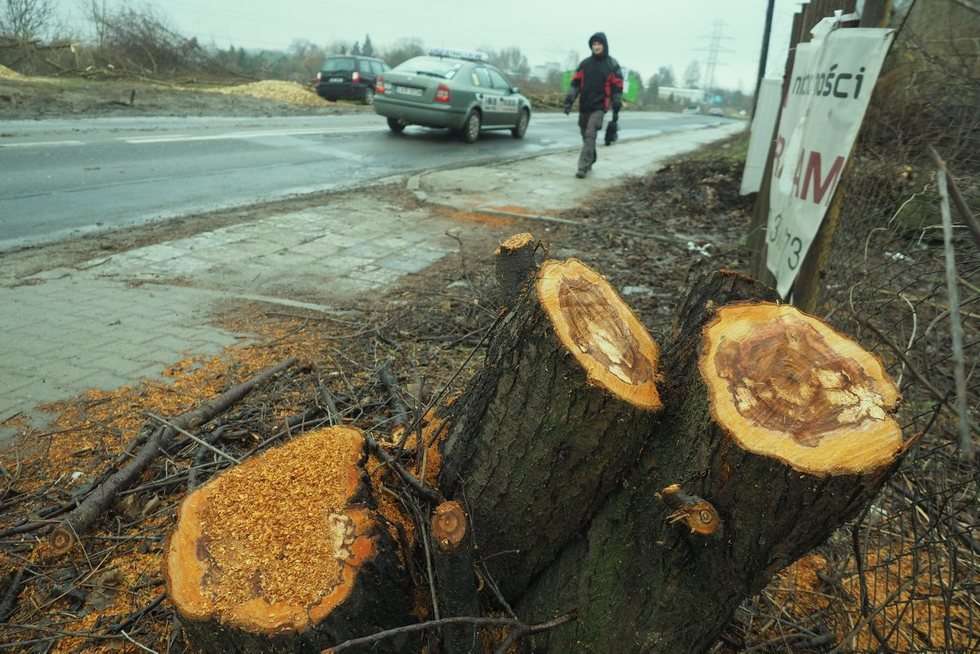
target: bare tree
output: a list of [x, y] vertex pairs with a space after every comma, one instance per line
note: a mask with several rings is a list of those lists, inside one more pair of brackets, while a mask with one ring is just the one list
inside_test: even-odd
[[690, 63], [686, 69], [684, 75], [684, 80], [686, 88], [698, 88], [701, 77], [701, 70], [699, 62], [695, 60]]
[[49, 28], [55, 14], [55, 6], [53, 0], [1, 0], [0, 5], [0, 35], [22, 42], [32, 41], [41, 38]]

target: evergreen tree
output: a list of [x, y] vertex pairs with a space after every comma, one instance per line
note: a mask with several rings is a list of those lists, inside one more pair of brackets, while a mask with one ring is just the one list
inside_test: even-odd
[[362, 54], [359, 42], [355, 42], [351, 50], [351, 54], [354, 55], [360, 55]]
[[371, 40], [370, 35], [366, 33], [364, 44], [361, 49], [361, 54], [365, 56], [374, 56], [374, 49]]

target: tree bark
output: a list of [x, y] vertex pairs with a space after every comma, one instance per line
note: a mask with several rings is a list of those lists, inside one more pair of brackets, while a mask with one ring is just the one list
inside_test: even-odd
[[502, 242], [496, 251], [495, 270], [499, 294], [499, 305], [504, 306], [511, 306], [517, 297], [534, 275], [536, 268], [534, 260], [534, 253], [538, 244], [534, 239], [533, 235], [525, 232], [513, 235]]
[[897, 465], [903, 449], [899, 427], [891, 417], [899, 398], [877, 359], [850, 341], [794, 309], [766, 303], [722, 304], [761, 293], [749, 279], [721, 272], [696, 288], [682, 307], [666, 362], [665, 412], [658, 431], [624, 486], [611, 495], [583, 536], [570, 543], [521, 600], [517, 612], [526, 620], [577, 610], [576, 622], [535, 637], [535, 652], [701, 652], [712, 646], [742, 600], [762, 589], [772, 575], [826, 539], [836, 529], [868, 504]]
[[517, 597], [538, 572], [550, 563], [565, 542], [585, 526], [611, 490], [618, 485], [646, 443], [661, 406], [657, 389], [659, 350], [642, 325], [604, 279], [575, 259], [564, 262], [544, 262], [530, 292], [523, 294], [491, 340], [485, 365], [449, 412], [450, 432], [444, 447], [440, 486], [446, 497], [459, 500], [469, 511], [478, 552], [508, 600]]
[[[176, 528], [166, 547], [164, 570], [168, 594], [192, 645], [205, 652], [317, 652], [346, 640], [413, 623], [407, 576], [388, 531], [375, 511], [365, 471], [367, 452], [363, 435], [355, 429], [334, 427], [307, 434], [238, 465], [191, 493], [181, 504]], [[363, 647], [361, 651], [405, 652], [418, 648], [417, 639], [409, 635]]]

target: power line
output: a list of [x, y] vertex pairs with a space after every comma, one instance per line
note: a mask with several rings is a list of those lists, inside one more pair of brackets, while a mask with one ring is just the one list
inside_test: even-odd
[[717, 67], [725, 64], [719, 64], [719, 55], [722, 54], [734, 53], [735, 51], [729, 48], [723, 47], [723, 42], [733, 41], [734, 38], [724, 34], [725, 24], [723, 20], [715, 20], [712, 25], [712, 30], [710, 34], [700, 38], [708, 41], [706, 47], [697, 49], [696, 51], [707, 53], [706, 61], [705, 80], [704, 87], [706, 92], [715, 87], [715, 76]]

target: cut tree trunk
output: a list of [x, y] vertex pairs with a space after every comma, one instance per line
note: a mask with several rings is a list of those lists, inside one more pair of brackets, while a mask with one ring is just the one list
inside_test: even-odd
[[[416, 622], [412, 615], [407, 576], [386, 526], [375, 512], [364, 468], [367, 458], [364, 436], [354, 428], [334, 427], [307, 434], [238, 465], [191, 493], [180, 505], [177, 526], [166, 547], [164, 571], [169, 596], [193, 646], [205, 652], [316, 652], [349, 639]], [[418, 647], [409, 636], [382, 642], [359, 651], [407, 652]]]
[[647, 442], [661, 406], [657, 385], [659, 378], [659, 347], [606, 280], [576, 259], [563, 262], [549, 261], [542, 265], [529, 292], [521, 294], [491, 340], [485, 365], [451, 408], [439, 484], [446, 497], [458, 500], [469, 510], [477, 552], [508, 599], [518, 597], [535, 574], [551, 562], [564, 543], [582, 529], [632, 465]]
[[716, 308], [721, 304], [758, 291], [747, 279], [723, 272], [696, 289], [682, 309], [674, 342], [666, 356], [665, 411], [659, 429], [627, 483], [610, 496], [583, 536], [569, 544], [520, 601], [518, 614], [530, 622], [576, 609], [576, 622], [535, 637], [535, 652], [702, 652], [714, 643], [740, 603], [763, 588], [772, 575], [820, 543], [870, 502], [899, 461], [904, 450], [899, 426], [892, 417], [900, 396], [878, 359], [816, 319], [788, 307], [765, 302], [744, 302]]

